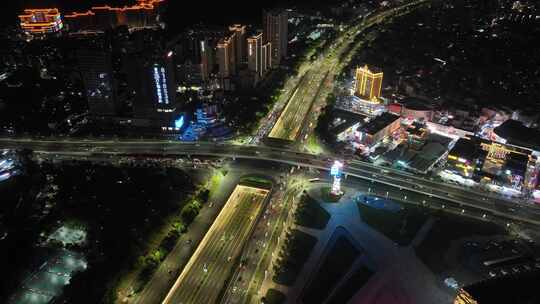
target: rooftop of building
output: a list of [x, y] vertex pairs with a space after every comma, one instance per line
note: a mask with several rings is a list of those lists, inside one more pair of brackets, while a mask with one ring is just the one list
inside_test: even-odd
[[336, 108], [334, 111], [334, 117], [338, 118], [342, 118], [344, 122], [333, 128], [332, 132], [335, 134], [339, 134], [343, 132], [357, 123], [362, 122], [364, 122], [367, 116], [353, 112], [341, 109]]
[[408, 126], [407, 130], [406, 130], [409, 135], [419, 136], [419, 137], [424, 135], [427, 129], [426, 126], [415, 121], [415, 122]]
[[416, 111], [429, 111], [433, 110], [433, 107], [430, 101], [423, 99], [412, 97], [407, 97], [401, 101], [402, 105], [407, 109], [413, 110]]
[[540, 282], [540, 271], [521, 273], [520, 275], [512, 275], [485, 280], [475, 284], [463, 288], [477, 301], [478, 304], [501, 303], [532, 303], [540, 303], [540, 293], [537, 292], [538, 287], [538, 282]]
[[370, 73], [375, 74], [383, 73], [382, 69], [379, 67], [371, 65], [365, 64], [364, 65], [358, 66], [357, 69], [365, 69], [367, 68]]
[[389, 125], [400, 119], [400, 116], [386, 112], [381, 113], [383, 114], [377, 116], [373, 118], [366, 124], [361, 128], [363, 132], [364, 132], [371, 135], [375, 134], [382, 130]]
[[468, 160], [472, 160], [476, 159], [479, 155], [480, 145], [479, 147], [480, 142], [474, 138], [470, 139], [464, 138], [459, 138], [452, 149], [449, 154], [456, 157], [461, 158]]
[[498, 136], [506, 140], [507, 143], [510, 144], [538, 150], [540, 149], [540, 131], [525, 126], [519, 121], [510, 119], [505, 121], [504, 123], [494, 129], [494, 133]]
[[524, 175], [527, 169], [527, 165], [529, 161], [529, 159], [528, 155], [519, 154], [513, 153], [511, 153], [506, 160], [505, 166], [505, 170], [510, 170], [512, 173]]
[[287, 13], [287, 10], [286, 10], [282, 8], [274, 8], [272, 9], [266, 9], [262, 12], [265, 14], [268, 14], [276, 16], [282, 13]]
[[59, 15], [60, 13], [58, 9], [56, 8], [41, 8], [37, 9], [24, 9], [23, 13], [28, 15], [19, 15], [22, 16], [31, 16], [36, 13], [44, 13], [50, 15]]
[[440, 134], [434, 133], [430, 133], [428, 136], [427, 141], [430, 142], [435, 142], [440, 144], [446, 147], [450, 146], [448, 145], [454, 140], [451, 138]]
[[66, 18], [77, 18], [79, 17], [95, 15], [95, 11], [100, 11], [123, 12], [128, 11], [149, 10], [153, 10], [166, 1], [164, 0], [137, 0], [136, 4], [130, 5], [126, 5], [122, 7], [116, 7], [107, 5], [97, 6], [93, 6], [85, 12], [71, 12], [63, 16]]
[[441, 144], [437, 142], [430, 142], [425, 144], [419, 152], [415, 154], [413, 158], [409, 160], [407, 165], [412, 169], [416, 170], [420, 172], [426, 173], [433, 164], [442, 156], [443, 156], [446, 151], [446, 147]]

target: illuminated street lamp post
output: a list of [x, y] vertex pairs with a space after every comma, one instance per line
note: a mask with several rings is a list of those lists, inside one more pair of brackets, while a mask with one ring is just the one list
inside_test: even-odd
[[333, 178], [332, 190], [331, 191], [332, 194], [337, 196], [342, 195], [341, 186], [341, 178], [343, 165], [344, 164], [339, 161], [336, 160], [332, 166], [331, 169], [330, 173]]

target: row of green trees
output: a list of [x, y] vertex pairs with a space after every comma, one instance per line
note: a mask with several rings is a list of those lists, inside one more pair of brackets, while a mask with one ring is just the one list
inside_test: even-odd
[[139, 290], [146, 284], [160, 264], [166, 257], [176, 244], [180, 236], [187, 231], [189, 226], [199, 213], [202, 207], [209, 199], [209, 189], [203, 188], [194, 195], [188, 198], [188, 203], [183, 206], [176, 219], [171, 225], [170, 230], [157, 248], [140, 257], [139, 260], [143, 266], [141, 271], [139, 274]]

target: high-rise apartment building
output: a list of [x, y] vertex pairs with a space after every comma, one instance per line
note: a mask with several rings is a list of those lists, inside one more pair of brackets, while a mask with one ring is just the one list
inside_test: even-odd
[[267, 71], [272, 67], [271, 48], [271, 43], [269, 42], [263, 45], [263, 37], [262, 33], [257, 33], [247, 38], [248, 46], [248, 70], [256, 74], [256, 81], [262, 79]]
[[212, 68], [214, 63], [213, 59], [213, 50], [208, 40], [205, 39], [200, 41], [201, 65], [201, 76], [202, 80], [206, 82], [209, 81], [211, 72], [212, 72]]
[[236, 64], [240, 64], [246, 62], [247, 58], [246, 57], [246, 26], [244, 25], [236, 24], [229, 27], [229, 31], [235, 34], [235, 48]]
[[271, 43], [272, 52], [272, 60], [273, 64], [278, 65], [280, 64], [282, 58], [285, 58], [287, 56], [288, 34], [288, 15], [287, 11], [283, 10], [273, 10], [271, 11], [265, 11], [263, 14], [264, 42], [265, 44], [269, 42]]
[[358, 97], [372, 101], [373, 100], [377, 100], [380, 96], [382, 87], [383, 73], [380, 69], [373, 67], [369, 68], [366, 64], [365, 66], [356, 68], [356, 88], [355, 93]]
[[25, 9], [24, 14], [17, 16], [19, 17], [20, 25], [22, 29], [25, 33], [34, 35], [37, 34], [49, 34], [59, 32], [63, 28], [63, 24], [62, 19], [60, 13], [58, 9]]
[[78, 63], [78, 69], [82, 78], [84, 87], [84, 91], [88, 104], [90, 114], [94, 116], [113, 116], [117, 114], [118, 106], [115, 82], [113, 74], [111, 52], [103, 49], [86, 49], [76, 50], [76, 55]]
[[271, 42], [267, 42], [266, 44], [262, 45], [261, 51], [262, 55], [262, 70], [263, 74], [265, 73], [272, 68], [273, 64], [272, 51], [272, 46]]
[[221, 39], [220, 40], [217, 45], [217, 52], [216, 56], [219, 67], [218, 75], [222, 78], [227, 78], [236, 75], [236, 65], [235, 46], [236, 36], [234, 32], [228, 36]]
[[262, 76], [264, 72], [262, 68], [262, 61], [263, 57], [262, 52], [262, 46], [263, 42], [262, 33], [257, 33], [247, 38], [248, 70], [254, 73], [259, 77], [263, 77]]

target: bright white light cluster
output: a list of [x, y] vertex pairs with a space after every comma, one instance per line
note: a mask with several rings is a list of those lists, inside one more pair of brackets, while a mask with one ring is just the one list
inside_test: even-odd
[[161, 103], [169, 104], [169, 100], [168, 93], [167, 83], [165, 75], [165, 69], [162, 67], [157, 66], [159, 65], [155, 65], [153, 70], [153, 74], [156, 90], [156, 91], [158, 98], [158, 103], [163, 104]]
[[332, 194], [336, 195], [340, 195], [342, 194], [341, 187], [341, 170], [343, 167], [343, 163], [340, 163], [342, 162], [336, 160], [332, 166], [331, 169], [330, 174], [332, 175], [333, 179], [332, 190]]

